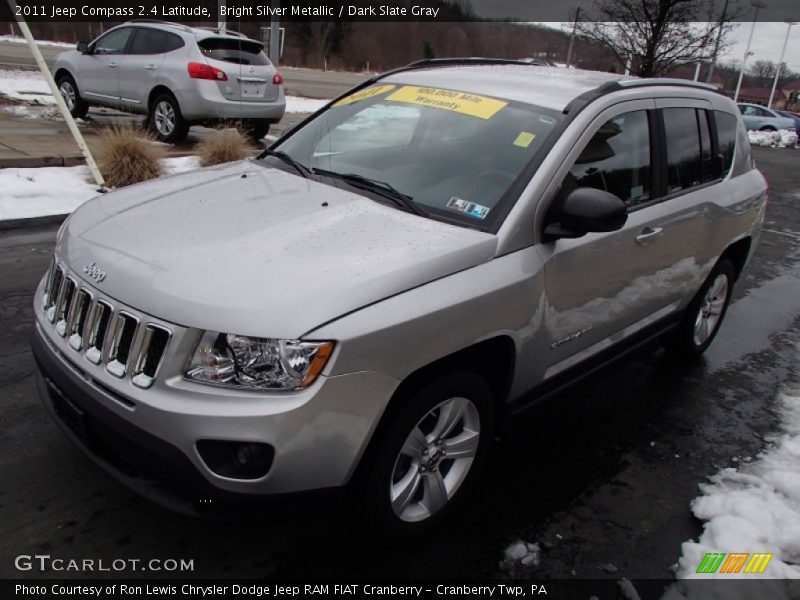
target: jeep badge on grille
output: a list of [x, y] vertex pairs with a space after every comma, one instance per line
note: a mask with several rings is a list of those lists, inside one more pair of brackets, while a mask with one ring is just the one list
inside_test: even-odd
[[83, 272], [96, 281], [98, 284], [105, 280], [106, 276], [106, 272], [102, 271], [97, 267], [95, 261], [83, 267]]

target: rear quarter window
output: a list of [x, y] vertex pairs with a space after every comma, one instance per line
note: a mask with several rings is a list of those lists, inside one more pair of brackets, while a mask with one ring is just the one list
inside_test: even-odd
[[734, 115], [720, 111], [714, 111], [714, 118], [716, 125], [719, 149], [719, 153], [722, 160], [722, 172], [721, 177], [725, 177], [730, 172], [733, 162], [735, 154], [737, 134], [737, 119]]
[[252, 40], [221, 38], [207, 38], [197, 42], [203, 56], [216, 60], [242, 65], [264, 66], [270, 64], [261, 44]]

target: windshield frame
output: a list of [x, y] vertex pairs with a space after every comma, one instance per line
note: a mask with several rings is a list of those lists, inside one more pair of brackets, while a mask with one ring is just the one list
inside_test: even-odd
[[[426, 212], [425, 218], [493, 234], [497, 234], [511, 211], [520, 199], [521, 194], [571, 120], [564, 112], [540, 106], [533, 103], [517, 101], [490, 95], [486, 97], [505, 101], [508, 105], [536, 110], [539, 114], [551, 117], [556, 120], [549, 134], [542, 138], [540, 143], [514, 180], [496, 202], [486, 220], [482, 222], [421, 203], [415, 203]], [[401, 69], [369, 79], [338, 96], [304, 119], [276, 140], [254, 159], [263, 163], [271, 151], [280, 151], [280, 146], [297, 133], [336, 106], [338, 102], [360, 91], [379, 84], [391, 84], [400, 86], [413, 85], [391, 76], [406, 71]], [[339, 188], [345, 185], [349, 191], [373, 199], [390, 206], [395, 206], [379, 194], [352, 186], [336, 178], [320, 175], [315, 177], [316, 181]], [[464, 93], [479, 93], [473, 89]]]

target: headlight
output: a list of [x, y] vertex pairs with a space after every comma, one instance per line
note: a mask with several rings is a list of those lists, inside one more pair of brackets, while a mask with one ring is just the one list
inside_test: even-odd
[[256, 338], [206, 331], [197, 346], [186, 372], [186, 378], [204, 383], [264, 390], [292, 390], [306, 388], [314, 382], [325, 366], [333, 351], [334, 342], [306, 342]]

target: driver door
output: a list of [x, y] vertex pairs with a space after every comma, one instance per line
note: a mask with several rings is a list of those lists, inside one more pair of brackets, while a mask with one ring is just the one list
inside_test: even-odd
[[133, 30], [131, 26], [110, 31], [94, 42], [90, 48], [92, 53], [82, 56], [78, 85], [83, 96], [90, 102], [114, 106], [118, 106], [120, 102], [119, 87], [119, 70]]
[[671, 312], [665, 306], [668, 295], [661, 287], [660, 271], [667, 267], [669, 253], [664, 250], [664, 205], [658, 201], [654, 176], [658, 170], [654, 165], [654, 100], [641, 100], [617, 105], [601, 113], [581, 137], [554, 181], [560, 181], [545, 217], [545, 225], [559, 221], [559, 203], [573, 190], [580, 187], [594, 187], [614, 194], [626, 202], [628, 209], [628, 221], [620, 230], [606, 233], [590, 233], [579, 238], [547, 241], [539, 246], [545, 264], [546, 292], [545, 326], [548, 346], [545, 379], [554, 376]]

